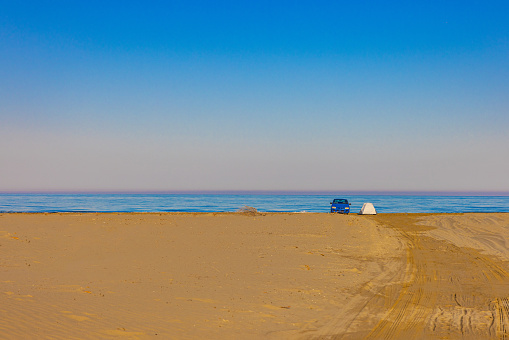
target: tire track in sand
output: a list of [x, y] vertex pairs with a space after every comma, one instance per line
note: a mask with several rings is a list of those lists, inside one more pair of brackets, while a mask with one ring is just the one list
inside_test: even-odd
[[432, 228], [416, 224], [424, 214], [382, 214], [370, 217], [379, 224], [397, 231], [406, 245], [407, 250], [406, 259], [407, 264], [404, 272], [391, 278], [385, 277], [386, 283], [364, 306], [360, 306], [358, 312], [347, 324], [336, 321], [341, 327], [329, 327], [316, 334], [312, 339], [487, 339], [509, 339], [509, 275], [507, 263], [472, 248], [459, 247], [448, 241], [436, 239], [426, 235], [426, 231]]
[[[387, 311], [384, 316], [375, 326], [367, 336], [366, 339], [386, 339], [403, 338], [408, 339], [413, 337], [413, 335], [422, 334], [426, 326], [427, 321], [432, 314], [437, 298], [438, 287], [437, 274], [439, 269], [436, 262], [423, 260], [422, 252], [427, 249], [427, 245], [417, 233], [398, 228], [397, 229], [407, 242], [407, 271], [411, 269], [411, 276], [407, 272], [408, 281], [403, 283], [399, 291], [392, 290], [393, 294], [397, 292], [397, 295], [388, 295], [388, 299], [394, 301]], [[376, 305], [372, 306], [368, 306], [368, 313], [369, 309], [376, 308]], [[387, 225], [387, 221], [382, 221], [383, 224]]]
[[446, 241], [438, 240], [422, 234], [428, 227], [415, 225], [420, 215], [402, 215], [390, 216], [379, 215], [375, 219], [384, 225], [398, 230], [407, 241], [409, 253], [408, 260], [412, 264], [414, 273], [407, 287], [402, 287], [397, 298], [385, 315], [372, 329], [366, 338], [377, 339], [464, 338], [468, 339], [483, 338], [492, 338], [505, 339], [509, 338], [509, 274], [504, 263], [493, 257], [485, 255], [474, 249], [458, 247]]

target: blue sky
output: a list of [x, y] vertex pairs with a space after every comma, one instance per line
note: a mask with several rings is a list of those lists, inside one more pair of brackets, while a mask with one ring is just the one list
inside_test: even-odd
[[509, 3], [504, 1], [404, 2], [258, 1], [251, 4], [237, 1], [133, 2], [1, 1], [0, 14], [0, 191], [49, 191], [252, 190], [509, 191], [509, 81]]

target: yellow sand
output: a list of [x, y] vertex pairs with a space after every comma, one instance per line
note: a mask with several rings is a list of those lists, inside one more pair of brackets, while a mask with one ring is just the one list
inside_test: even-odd
[[506, 338], [509, 332], [509, 249], [509, 214], [385, 214], [370, 216], [298, 213], [258, 214], [222, 213], [214, 214], [169, 213], [165, 214], [0, 214], [0, 339], [143, 339], [147, 338], [170, 339], [463, 339]]

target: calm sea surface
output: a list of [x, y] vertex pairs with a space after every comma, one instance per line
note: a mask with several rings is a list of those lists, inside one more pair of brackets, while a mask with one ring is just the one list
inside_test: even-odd
[[347, 198], [351, 204], [351, 211], [356, 214], [365, 202], [372, 202], [379, 213], [451, 213], [474, 212], [509, 212], [509, 196], [433, 196], [411, 195], [354, 195], [266, 194], [0, 194], [0, 212], [233, 212], [246, 205], [263, 212], [330, 212], [330, 203], [333, 198]]

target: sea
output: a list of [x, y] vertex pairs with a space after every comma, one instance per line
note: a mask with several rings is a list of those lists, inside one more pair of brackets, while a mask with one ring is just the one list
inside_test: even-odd
[[261, 212], [314, 212], [325, 213], [330, 211], [330, 202], [335, 198], [346, 198], [351, 204], [351, 213], [358, 213], [364, 203], [373, 203], [378, 213], [457, 213], [480, 212], [509, 212], [509, 194], [499, 195], [460, 195], [398, 194], [354, 194], [328, 193], [238, 193], [231, 193], [0, 193], [0, 213], [18, 213], [22, 212], [37, 213], [72, 212], [234, 212], [246, 206], [255, 208]]

